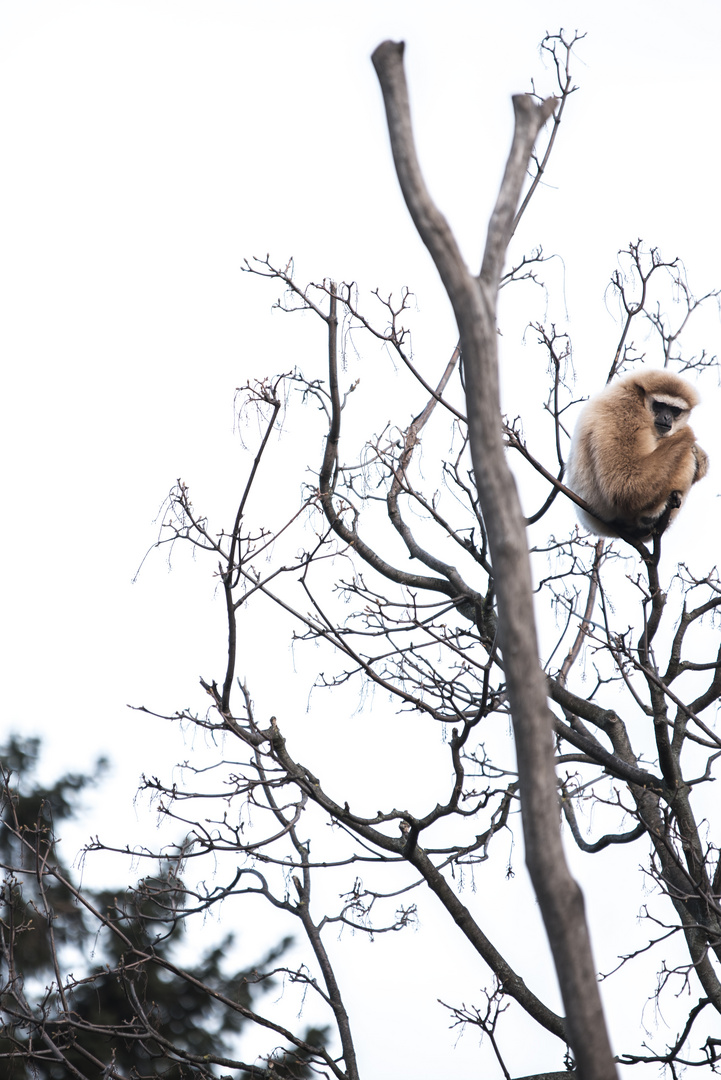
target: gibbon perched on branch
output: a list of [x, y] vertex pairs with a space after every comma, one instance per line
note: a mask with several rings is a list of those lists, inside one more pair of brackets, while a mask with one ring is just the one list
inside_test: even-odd
[[675, 374], [662, 370], [647, 370], [633, 373], [611, 384], [588, 402], [578, 419], [571, 444], [566, 475], [568, 486], [588, 504], [593, 515], [577, 508], [581, 521], [590, 531], [602, 536], [624, 535], [641, 540], [663, 530], [678, 511], [691, 486], [707, 473], [708, 457], [697, 443], [688, 422], [690, 412], [699, 402], [698, 394], [690, 384]]

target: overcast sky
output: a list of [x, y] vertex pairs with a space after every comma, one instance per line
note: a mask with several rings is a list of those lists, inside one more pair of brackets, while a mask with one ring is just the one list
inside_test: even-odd
[[[48, 751], [48, 776], [63, 767], [86, 768], [102, 752], [115, 761], [114, 791], [132, 796], [141, 769], [152, 771], [185, 752], [165, 728], [155, 732], [126, 709], [127, 702], [172, 710], [198, 700], [197, 677], [217, 665], [224, 629], [204, 573], [169, 572], [160, 556], [146, 564], [136, 585], [132, 576], [157, 534], [156, 515], [170, 486], [180, 475], [216, 506], [237, 464], [232, 392], [248, 378], [313, 360], [308, 341], [270, 313], [278, 291], [240, 273], [243, 258], [269, 253], [279, 261], [294, 255], [300, 281], [332, 277], [357, 281], [361, 290], [412, 288], [429, 320], [427, 351], [451, 348], [455, 339], [448, 307], [397, 190], [371, 52], [385, 38], [404, 39], [417, 144], [431, 191], [457, 233], [469, 265], [476, 266], [512, 132], [511, 93], [555, 88], [536, 48], [547, 29], [586, 30], [574, 68], [577, 84], [543, 193], [525, 219], [519, 243], [562, 255], [558, 317], [570, 319], [580, 394], [602, 386], [619, 329], [603, 299], [618, 249], [639, 238], [684, 261], [697, 294], [720, 286], [718, 191], [718, 58], [721, 45], [721, 6], [714, 0], [631, 0], [489, 3], [482, 0], [316, 2], [221, 0], [0, 0], [0, 340], [3, 362], [3, 736], [13, 729], [42, 735]], [[713, 406], [716, 383], [703, 387], [705, 402], [694, 428], [712, 456], [719, 441]], [[703, 534], [718, 536], [719, 471], [715, 468], [706, 484]], [[704, 323], [705, 346], [719, 351], [718, 315]], [[436, 1080], [438, 1063], [431, 1060], [417, 1080]], [[369, 1075], [387, 1077], [376, 1062]]]

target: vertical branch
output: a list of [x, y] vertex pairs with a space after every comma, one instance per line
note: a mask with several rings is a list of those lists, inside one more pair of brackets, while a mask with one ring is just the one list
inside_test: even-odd
[[[535, 174], [521, 205], [516, 214], [513, 222], [512, 235], [515, 233], [521, 218], [541, 181], [552, 152], [568, 99], [575, 89], [570, 73], [570, 59], [572, 50], [577, 41], [581, 40], [587, 35], [576, 32], [570, 40], [565, 41], [562, 29], [559, 34], [552, 35], [548, 33], [541, 44], [541, 50], [550, 53], [555, 64], [559, 91], [559, 105], [553, 115], [553, 125], [546, 149], [540, 161], [534, 154], [536, 169]], [[561, 64], [557, 50], [560, 46], [565, 52], [565, 60]]]
[[326, 502], [330, 504], [335, 481], [340, 433], [340, 425], [341, 403], [338, 382], [337, 357], [337, 292], [335, 283], [331, 282], [329, 291], [330, 297], [329, 315], [325, 319], [328, 325], [329, 381], [329, 389], [331, 401], [331, 418], [324, 456], [320, 472], [319, 484], [321, 493], [326, 497]]
[[555, 108], [555, 98], [536, 106], [530, 96], [514, 96], [515, 132], [504, 176], [489, 226], [480, 277], [469, 274], [448, 224], [432, 202], [421, 176], [414, 145], [403, 62], [403, 45], [386, 41], [374, 51], [373, 60], [383, 91], [392, 150], [401, 189], [418, 232], [434, 260], [453, 307], [459, 328], [465, 373], [471, 455], [494, 566], [499, 614], [499, 641], [503, 656], [516, 743], [527, 864], [546, 926], [566, 1010], [568, 1036], [581, 1080], [614, 1080], [617, 1074], [604, 1020], [581, 891], [568, 870], [561, 842], [551, 723], [538, 654], [525, 526], [516, 487], [504, 455], [498, 385], [496, 306], [501, 272], [530, 156], [538, 132]]
[[227, 715], [230, 711], [230, 696], [235, 672], [237, 645], [237, 624], [233, 591], [238, 571], [243, 560], [239, 553], [240, 539], [240, 531], [246, 502], [257, 472], [260, 461], [268, 442], [280, 408], [280, 402], [275, 391], [269, 388], [266, 399], [273, 407], [262, 442], [255, 459], [238, 507], [231, 537], [231, 543], [225, 569], [221, 573], [221, 577], [226, 605], [228, 625], [228, 659], [222, 692], [221, 711]]

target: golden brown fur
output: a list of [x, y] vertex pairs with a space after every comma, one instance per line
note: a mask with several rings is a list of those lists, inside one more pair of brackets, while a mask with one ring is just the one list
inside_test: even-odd
[[567, 465], [566, 482], [594, 510], [592, 515], [579, 510], [579, 516], [586, 527], [599, 535], [616, 536], [621, 532], [642, 540], [673, 518], [692, 485], [707, 473], [708, 455], [695, 443], [695, 436], [688, 424], [689, 414], [699, 400], [695, 388], [678, 376], [662, 370], [647, 370], [634, 373], [612, 383], [587, 403], [577, 422]]

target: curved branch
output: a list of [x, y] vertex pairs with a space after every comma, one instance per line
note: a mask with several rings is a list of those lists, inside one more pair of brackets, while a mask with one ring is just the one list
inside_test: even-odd
[[333, 497], [338, 460], [342, 406], [338, 382], [337, 337], [337, 296], [335, 288], [331, 285], [330, 296], [330, 314], [327, 320], [329, 328], [328, 350], [329, 378], [331, 405], [331, 420], [319, 477], [320, 501], [326, 517], [333, 531], [346, 543], [353, 548], [366, 563], [388, 580], [409, 588], [439, 592], [454, 600], [464, 598], [479, 606], [483, 606], [483, 597], [467, 585], [456, 569], [424, 553], [424, 560], [446, 576], [440, 577], [406, 573], [388, 563], [372, 548], [362, 540], [355, 528], [349, 528], [335, 508]]

